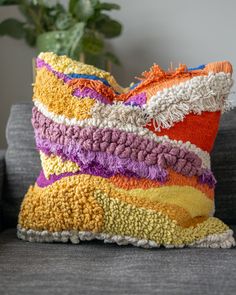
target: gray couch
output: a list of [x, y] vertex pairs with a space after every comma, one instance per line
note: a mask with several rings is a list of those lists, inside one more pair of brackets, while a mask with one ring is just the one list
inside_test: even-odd
[[[7, 150], [0, 153], [0, 206], [1, 210], [0, 257], [0, 294], [126, 294], [235, 294], [236, 286], [235, 274], [236, 270], [236, 249], [160, 249], [148, 250], [127, 246], [120, 247], [112, 244], [104, 244], [98, 241], [84, 242], [78, 245], [66, 244], [43, 244], [23, 242], [17, 239], [15, 227], [20, 204], [29, 185], [34, 183], [40, 168], [39, 158], [35, 148], [33, 132], [30, 122], [32, 103], [23, 103], [12, 106], [6, 132], [8, 146]], [[216, 191], [216, 216], [228, 223], [236, 232], [236, 110], [224, 115], [221, 123], [220, 132], [217, 138], [212, 161], [213, 170], [218, 180], [218, 185]]]

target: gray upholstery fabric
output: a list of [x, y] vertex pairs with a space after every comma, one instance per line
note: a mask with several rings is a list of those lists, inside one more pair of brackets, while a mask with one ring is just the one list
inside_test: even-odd
[[3, 189], [3, 185], [5, 177], [5, 152], [4, 150], [0, 150], [0, 231], [2, 228], [2, 201]]
[[48, 244], [28, 243], [16, 239], [15, 230], [8, 230], [0, 234], [0, 295], [55, 294], [130, 294], [162, 294], [175, 294], [213, 295], [219, 294], [230, 295], [235, 294], [236, 248], [232, 249], [165, 249], [147, 250], [130, 246], [119, 246], [95, 241], [82, 243], [78, 245], [66, 244]]
[[211, 157], [212, 161], [212, 168], [216, 178], [218, 182], [216, 186], [216, 196], [215, 201], [216, 211], [215, 215], [220, 218], [224, 220], [227, 224], [236, 224], [236, 108], [230, 112], [223, 115], [221, 120], [220, 127], [220, 131], [216, 139], [214, 149]]
[[[4, 195], [4, 221], [7, 226], [15, 226], [18, 212], [22, 199], [30, 184], [34, 183], [40, 169], [39, 157], [35, 148], [33, 131], [30, 120], [31, 116], [32, 103], [15, 104], [12, 108], [7, 128], [7, 133], [8, 149], [6, 155], [6, 166], [7, 170], [6, 185], [7, 189]], [[212, 166], [218, 181], [216, 192], [216, 216], [222, 219], [229, 224], [236, 224], [236, 135], [236, 108], [234, 110], [224, 115], [220, 125], [220, 131], [217, 137], [214, 151], [212, 155]]]
[[31, 123], [31, 117], [32, 103], [20, 103], [22, 104], [13, 105], [11, 109], [10, 115], [7, 126], [6, 134], [8, 146], [6, 154], [6, 190], [4, 191], [3, 206], [4, 220], [5, 226], [15, 226], [21, 202], [24, 195], [28, 189], [29, 185], [33, 184], [35, 181], [40, 169], [40, 163], [38, 154], [35, 148], [33, 129]]

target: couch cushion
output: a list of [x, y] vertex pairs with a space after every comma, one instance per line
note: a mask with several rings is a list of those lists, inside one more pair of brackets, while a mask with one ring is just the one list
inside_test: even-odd
[[5, 177], [5, 152], [4, 150], [0, 150], [0, 232], [2, 228], [2, 201], [3, 189], [3, 185]]
[[[35, 147], [33, 130], [30, 121], [31, 117], [32, 103], [20, 103], [22, 104], [13, 105], [11, 111], [6, 131], [7, 135], [8, 149], [6, 155], [7, 176], [4, 197], [4, 221], [6, 226], [15, 226], [21, 202], [30, 184], [34, 183], [39, 173], [40, 167], [39, 157]], [[217, 137], [215, 147], [212, 156], [212, 168], [218, 180], [216, 188], [216, 216], [230, 224], [236, 224], [236, 168], [236, 108], [230, 112], [223, 115], [220, 126], [220, 131]]]
[[100, 242], [83, 242], [79, 245], [67, 244], [54, 244], [29, 243], [16, 239], [16, 230], [8, 230], [0, 234], [0, 246], [1, 250], [0, 259], [0, 294], [33, 294], [137, 294], [216, 294], [230, 295], [235, 293], [236, 285], [235, 276], [236, 248], [232, 249], [189, 249], [173, 250], [163, 249], [149, 250], [128, 246], [119, 247], [114, 244], [104, 244]]
[[6, 154], [6, 181], [4, 190], [3, 209], [5, 226], [15, 226], [20, 206], [24, 195], [28, 189], [29, 185], [33, 184], [39, 172], [40, 163], [38, 154], [36, 151], [34, 140], [34, 135], [31, 123], [32, 103], [20, 103], [12, 106], [7, 126], [6, 133], [8, 148]]

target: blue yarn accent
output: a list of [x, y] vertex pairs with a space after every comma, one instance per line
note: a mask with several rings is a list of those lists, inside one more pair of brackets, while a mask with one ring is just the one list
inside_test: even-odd
[[199, 67], [192, 68], [188, 68], [188, 71], [201, 70], [205, 68], [205, 65], [203, 64], [201, 65], [197, 66]]
[[141, 82], [142, 81], [138, 82], [128, 88], [132, 89], [131, 90], [137, 87]]
[[82, 78], [94, 80], [98, 80], [102, 82], [103, 82], [103, 84], [110, 87], [110, 85], [106, 79], [98, 77], [94, 75], [80, 74], [73, 73], [71, 74], [66, 75], [70, 78]]

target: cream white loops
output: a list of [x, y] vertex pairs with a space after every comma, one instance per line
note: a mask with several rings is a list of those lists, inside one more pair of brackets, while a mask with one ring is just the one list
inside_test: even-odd
[[[104, 233], [95, 233], [87, 231], [79, 231], [73, 230], [69, 231], [55, 232], [41, 231], [27, 230], [18, 225], [17, 228], [17, 235], [19, 239], [25, 240], [31, 242], [61, 242], [66, 243], [70, 241], [75, 244], [79, 244], [81, 240], [82, 241], [89, 241], [95, 239], [102, 240], [106, 243], [115, 243], [119, 245], [126, 245], [130, 244], [134, 246], [145, 248], [159, 248], [161, 245], [151, 240], [140, 239], [133, 237], [117, 235], [112, 235]], [[163, 246], [166, 248], [181, 248], [185, 247], [210, 248], [230, 248], [235, 246], [235, 241], [233, 237], [233, 230], [228, 230], [221, 234], [216, 234], [210, 235], [191, 244], [187, 245], [182, 244], [180, 245], [164, 244]]]
[[182, 121], [187, 114], [191, 113], [200, 114], [204, 111], [208, 111], [212, 112], [220, 110], [224, 112], [230, 109], [231, 107], [230, 103], [227, 98], [230, 92], [233, 82], [231, 75], [223, 72], [218, 73], [211, 73], [207, 76], [201, 76], [195, 77], [187, 81], [158, 92], [157, 94], [151, 97], [147, 105], [145, 110], [151, 120], [153, 117], [155, 124], [155, 129], [158, 130], [161, 128], [169, 128], [174, 125], [174, 123]]
[[140, 127], [145, 125], [148, 123], [144, 110], [139, 107], [135, 106], [126, 106], [122, 103], [120, 102], [109, 105], [104, 104], [97, 101], [95, 105], [93, 107], [91, 111], [91, 114], [93, 118], [98, 118], [101, 120], [107, 120], [108, 123], [111, 122], [114, 124], [131, 124], [136, 126], [140, 126]]
[[228, 248], [235, 247], [235, 240], [233, 236], [233, 231], [230, 229], [225, 232], [219, 235], [220, 234], [213, 234], [206, 237], [189, 245], [189, 247], [200, 248]]
[[69, 119], [63, 115], [57, 115], [52, 112], [48, 111], [48, 109], [40, 102], [34, 99], [34, 104], [43, 115], [48, 118], [59, 124], [64, 124], [68, 126], [75, 125], [82, 127], [89, 127], [89, 126], [101, 128], [115, 128], [127, 132], [134, 133], [141, 136], [145, 137], [158, 143], [163, 143], [168, 142], [177, 147], [185, 148], [190, 151], [196, 154], [202, 161], [202, 167], [209, 169], [211, 168], [210, 160], [210, 156], [208, 152], [204, 151], [195, 145], [189, 142], [184, 142], [180, 140], [172, 140], [166, 135], [162, 136], [158, 136], [146, 128], [141, 127], [137, 127], [131, 124], [122, 124], [123, 122], [118, 123], [110, 121], [109, 123], [106, 119], [98, 119], [92, 118], [83, 120]]

